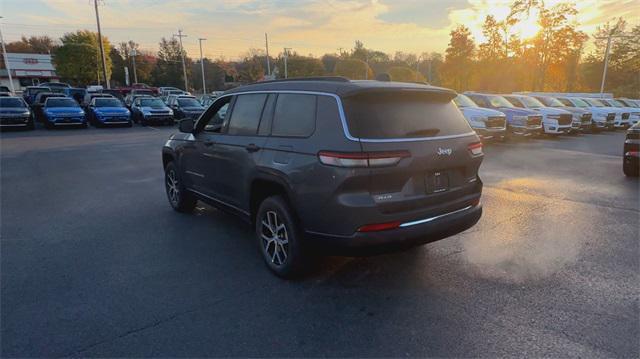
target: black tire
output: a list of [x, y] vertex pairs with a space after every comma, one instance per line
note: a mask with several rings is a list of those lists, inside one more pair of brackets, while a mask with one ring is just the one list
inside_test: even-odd
[[129, 127], [133, 127], [133, 123], [130, 119], [127, 124], [124, 126]]
[[283, 278], [294, 278], [305, 274], [309, 267], [310, 257], [305, 249], [304, 239], [294, 214], [286, 200], [280, 196], [273, 196], [265, 199], [260, 205], [256, 216], [255, 230], [258, 246], [267, 267], [276, 275]]
[[179, 212], [186, 213], [192, 213], [196, 206], [197, 198], [184, 187], [181, 177], [174, 162], [169, 162], [165, 168], [165, 188], [169, 202], [173, 209]]
[[623, 164], [623, 171], [626, 177], [639, 177], [640, 175], [640, 168], [632, 166], [633, 165], [627, 164], [626, 162], [624, 163]]

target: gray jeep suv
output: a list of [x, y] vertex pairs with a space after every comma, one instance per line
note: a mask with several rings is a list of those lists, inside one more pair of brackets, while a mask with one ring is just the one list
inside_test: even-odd
[[199, 200], [243, 218], [254, 226], [257, 241], [267, 266], [279, 276], [289, 277], [302, 273], [311, 255], [330, 249], [331, 253], [348, 254], [372, 249], [376, 252], [432, 242], [468, 229], [479, 220], [482, 210], [480, 203], [482, 183], [478, 176], [478, 170], [483, 158], [482, 144], [452, 100], [456, 95], [455, 91], [419, 84], [372, 81], [351, 81], [344, 78], [313, 78], [269, 81], [233, 89], [218, 97], [196, 121], [189, 119], [180, 122], [180, 133], [172, 135], [163, 148], [162, 155], [168, 199], [174, 209], [181, 212], [191, 212]]

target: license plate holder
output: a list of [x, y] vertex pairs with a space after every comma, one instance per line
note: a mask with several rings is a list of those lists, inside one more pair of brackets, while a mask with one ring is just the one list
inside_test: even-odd
[[449, 188], [449, 172], [446, 170], [440, 170], [434, 171], [429, 173], [426, 178], [426, 187], [428, 193], [437, 193], [446, 192]]

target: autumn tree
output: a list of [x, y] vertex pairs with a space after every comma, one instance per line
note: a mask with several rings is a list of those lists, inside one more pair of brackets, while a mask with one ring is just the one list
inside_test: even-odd
[[12, 42], [6, 44], [6, 48], [7, 52], [16, 53], [24, 53], [47, 54], [54, 52], [58, 46], [57, 45], [54, 39], [46, 35], [42, 36], [31, 36], [27, 38], [26, 36], [22, 36], [20, 40]]
[[[54, 51], [53, 61], [58, 75], [64, 80], [72, 83], [76, 85], [86, 85], [98, 82], [104, 83], [102, 71], [102, 62], [99, 49], [97, 33], [86, 30], [79, 30], [72, 33], [66, 33], [60, 40], [62, 45]], [[106, 54], [109, 54], [111, 50], [111, 45], [108, 39], [104, 36], [102, 36], [103, 47]], [[107, 78], [109, 78], [111, 73], [111, 58], [106, 55]]]
[[389, 69], [388, 73], [392, 81], [405, 82], [427, 82], [423, 75], [408, 67], [394, 66]]
[[[159, 50], [157, 54], [157, 62], [151, 74], [154, 84], [161, 84], [164, 86], [171, 86], [181, 88], [185, 87], [184, 86], [183, 72], [181, 58], [181, 50], [180, 45], [177, 39], [173, 38], [169, 40], [162, 38], [159, 44]], [[185, 52], [185, 61], [187, 72], [187, 79], [190, 76], [192, 60], [187, 57]]]
[[[288, 77], [304, 77], [323, 76], [325, 73], [325, 68], [323, 64], [319, 59], [311, 57], [301, 56], [295, 53], [288, 56], [287, 63]], [[284, 58], [282, 57], [278, 59], [277, 64], [278, 68], [284, 69]], [[284, 77], [284, 71], [280, 71], [279, 77]]]
[[374, 77], [374, 73], [364, 61], [357, 59], [343, 59], [337, 61], [334, 69], [333, 73], [338, 76], [342, 76], [351, 79], [371, 79]]
[[460, 91], [467, 89], [470, 81], [469, 80], [471, 75], [475, 51], [475, 44], [469, 29], [465, 25], [461, 25], [450, 32], [451, 38], [445, 53], [445, 60], [440, 71], [443, 85], [447, 86]]

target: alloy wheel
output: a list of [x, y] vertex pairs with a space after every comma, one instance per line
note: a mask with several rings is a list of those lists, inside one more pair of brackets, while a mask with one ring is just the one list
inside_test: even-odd
[[176, 174], [174, 170], [170, 170], [167, 174], [166, 179], [166, 183], [169, 199], [173, 205], [177, 205], [179, 201], [179, 197], [180, 193], [178, 185], [179, 184], [177, 178]]
[[274, 265], [279, 266], [283, 265], [286, 261], [288, 257], [289, 243], [288, 232], [285, 224], [280, 219], [275, 211], [267, 211], [263, 217], [261, 223], [261, 240], [264, 252]]

